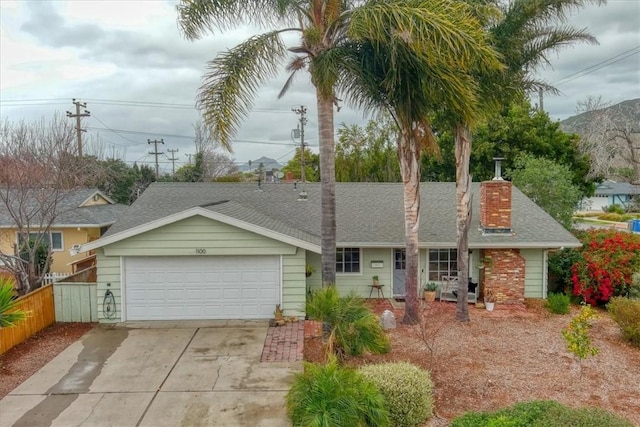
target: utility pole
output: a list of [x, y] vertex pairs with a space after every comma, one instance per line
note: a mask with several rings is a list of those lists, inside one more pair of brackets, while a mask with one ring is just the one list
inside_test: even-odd
[[161, 152], [158, 152], [158, 144], [164, 144], [164, 143], [163, 139], [150, 141], [152, 140], [148, 139], [148, 144], [154, 144], [154, 150], [153, 152], [149, 152], [149, 154], [154, 154], [155, 156], [155, 173], [156, 181], [158, 180], [159, 176], [159, 172], [158, 155], [163, 154], [165, 153]]
[[192, 163], [192, 158], [193, 154], [189, 153], [185, 153], [185, 156], [189, 157], [188, 158], [188, 164], [191, 165]]
[[66, 111], [66, 116], [72, 118], [76, 118], [77, 143], [78, 145], [78, 155], [81, 159], [83, 155], [82, 144], [82, 132], [87, 131], [81, 128], [81, 117], [90, 117], [90, 112], [85, 109], [84, 113], [80, 113], [80, 108], [86, 108], [86, 103], [82, 103], [74, 98], [73, 97], [72, 102], [76, 108], [76, 113], [74, 114], [69, 111]]
[[543, 93], [543, 89], [541, 88], [539, 88], [539, 94], [538, 92], [539, 98], [539, 111], [544, 111], [544, 106]]
[[306, 181], [305, 172], [305, 157], [304, 159], [305, 152], [304, 127], [307, 122], [306, 115], [307, 111], [306, 107], [301, 105], [299, 108], [293, 108], [292, 110], [295, 114], [300, 115], [299, 124], [300, 131], [301, 145], [301, 180], [303, 183]]
[[175, 157], [174, 154], [175, 153], [179, 151], [179, 149], [167, 149], [167, 151], [171, 153], [172, 157], [168, 158], [168, 160], [172, 162], [172, 175], [175, 175], [175, 161], [178, 160], [178, 157]]

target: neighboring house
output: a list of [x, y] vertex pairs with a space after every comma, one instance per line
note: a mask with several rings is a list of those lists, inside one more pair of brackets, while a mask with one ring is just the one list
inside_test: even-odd
[[[66, 274], [72, 272], [72, 262], [80, 258], [70, 255], [69, 251], [76, 245], [80, 245], [98, 239], [112, 225], [128, 206], [114, 203], [110, 198], [97, 189], [75, 189], [67, 191], [59, 197], [56, 203], [44, 204], [43, 209], [51, 209], [55, 206], [55, 220], [49, 231], [49, 240], [52, 253], [52, 261], [49, 272]], [[6, 204], [0, 206], [0, 251], [9, 254], [14, 254], [14, 245], [18, 244], [20, 237], [14, 218], [8, 211]], [[35, 225], [28, 228], [29, 234], [42, 232]], [[32, 203], [24, 199], [21, 206], [38, 206], [36, 202]], [[80, 256], [89, 256], [87, 252]], [[42, 222], [34, 221], [39, 224]]]
[[616, 204], [626, 209], [633, 198], [640, 196], [640, 185], [636, 185], [623, 182], [617, 182], [606, 180], [597, 186], [593, 196], [582, 200], [580, 210], [603, 211], [604, 207], [610, 206]]
[[[153, 183], [102, 238], [82, 246], [82, 251], [96, 251], [98, 259], [98, 310], [101, 321], [272, 318], [276, 304], [281, 304], [287, 315], [303, 316], [306, 291], [320, 287], [321, 217], [320, 184], [264, 184], [260, 192], [253, 183]], [[547, 294], [547, 255], [549, 250], [581, 245], [572, 235], [509, 182], [499, 180], [473, 185], [473, 216], [469, 239], [471, 251], [470, 272], [474, 282], [491, 289], [502, 303], [523, 303], [525, 298], [545, 298]], [[397, 183], [338, 183], [336, 188], [337, 208], [337, 286], [342, 293], [353, 291], [365, 297], [369, 297], [373, 275], [378, 275], [386, 295], [404, 295], [404, 225], [402, 185]], [[445, 276], [457, 275], [455, 183], [421, 183], [420, 266], [421, 283], [432, 280], [444, 284]], [[104, 313], [102, 301], [108, 291], [115, 299], [116, 313]], [[305, 278], [306, 264], [314, 266], [317, 272]]]

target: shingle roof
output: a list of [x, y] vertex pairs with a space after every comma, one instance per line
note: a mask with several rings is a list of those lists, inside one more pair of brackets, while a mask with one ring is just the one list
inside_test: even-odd
[[[196, 207], [201, 207], [264, 228], [306, 241], [319, 246], [321, 231], [320, 183], [308, 183], [303, 186], [307, 193], [307, 201], [298, 200], [301, 184], [295, 190], [293, 184], [262, 184], [262, 191], [257, 191], [256, 183], [154, 183], [148, 187], [142, 195], [112, 227], [105, 236], [112, 236], [138, 226]], [[403, 190], [400, 183], [336, 183], [336, 207], [337, 241], [339, 246], [404, 246]], [[473, 198], [472, 217], [469, 239], [471, 248], [488, 247], [534, 247], [547, 248], [579, 246], [579, 242], [559, 224], [515, 187], [513, 188], [512, 223], [513, 235], [483, 235], [479, 228], [479, 183], [472, 185]], [[424, 247], [456, 247], [456, 214], [455, 183], [425, 183], [421, 184], [421, 217], [419, 233], [420, 245]]]
[[[19, 192], [3, 189], [3, 200], [11, 200], [14, 206], [28, 206], [35, 212], [40, 208], [37, 197], [47, 198], [41, 205], [46, 209], [53, 207], [55, 202], [56, 211], [54, 227], [71, 226], [104, 226], [113, 224], [122, 213], [126, 210], [127, 206], [120, 204], [108, 204], [88, 206], [80, 206], [98, 192], [97, 189], [80, 189], [68, 190], [56, 195], [48, 195], [40, 190], [34, 191], [31, 195], [27, 192]], [[15, 227], [15, 221], [7, 209], [5, 203], [0, 204], [0, 227]], [[20, 196], [30, 196], [21, 203], [17, 201]], [[40, 218], [36, 217], [32, 224], [40, 223]]]

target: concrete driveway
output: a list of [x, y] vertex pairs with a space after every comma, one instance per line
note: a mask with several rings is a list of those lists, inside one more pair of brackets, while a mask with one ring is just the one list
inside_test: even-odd
[[300, 362], [261, 363], [260, 358], [267, 331], [267, 324], [237, 323], [235, 328], [211, 322], [197, 325], [186, 323], [162, 324], [139, 324], [145, 328], [96, 328], [68, 348], [21, 385], [0, 401], [0, 427], [17, 426], [172, 426], [252, 426], [260, 427], [289, 425], [284, 408], [284, 397], [295, 372], [303, 369]]

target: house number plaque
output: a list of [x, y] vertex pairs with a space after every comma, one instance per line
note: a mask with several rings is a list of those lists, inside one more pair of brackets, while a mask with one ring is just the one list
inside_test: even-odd
[[206, 254], [206, 249], [204, 248], [196, 248], [195, 251], [195, 253], [199, 255], [203, 255]]

